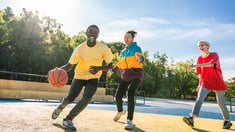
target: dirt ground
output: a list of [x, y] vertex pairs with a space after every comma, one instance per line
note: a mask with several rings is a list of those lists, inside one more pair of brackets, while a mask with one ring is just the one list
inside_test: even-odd
[[[67, 132], [69, 131], [62, 128], [61, 124], [63, 119], [67, 114], [71, 108], [69, 107], [64, 109], [60, 116], [55, 120], [51, 120], [51, 114], [55, 107], [54, 105], [44, 105], [30, 104], [30, 105], [22, 103], [20, 104], [16, 104], [0, 104], [0, 131], [3, 132]], [[135, 128], [130, 131], [139, 132], [189, 132], [193, 131], [202, 132], [222, 132], [235, 131], [235, 123], [230, 130], [225, 130], [221, 129], [223, 121], [219, 120], [208, 119], [198, 118], [195, 121], [195, 127], [193, 128], [189, 127], [182, 122], [182, 117], [178, 116], [174, 116], [153, 114], [135, 113], [134, 119], [133, 124], [134, 122]], [[119, 122], [114, 122], [112, 119], [116, 112], [115, 111], [97, 110], [85, 109], [79, 116], [75, 118], [73, 122], [76, 127], [78, 132], [125, 132], [124, 126], [126, 115], [121, 118]]]

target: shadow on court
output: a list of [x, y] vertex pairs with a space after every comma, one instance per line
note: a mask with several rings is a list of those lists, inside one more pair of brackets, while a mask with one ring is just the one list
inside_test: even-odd
[[[128, 131], [141, 132], [147, 132], [145, 131], [144, 130], [139, 128], [134, 124], [133, 123], [134, 127], [133, 130], [125, 130]], [[121, 121], [116, 121], [116, 123], [119, 123], [123, 125], [126, 123]]]
[[55, 123], [53, 123], [54, 126], [59, 128], [63, 130], [65, 131], [63, 132], [75, 132], [77, 131], [67, 130], [69, 129], [64, 129], [64, 128], [61, 124]]

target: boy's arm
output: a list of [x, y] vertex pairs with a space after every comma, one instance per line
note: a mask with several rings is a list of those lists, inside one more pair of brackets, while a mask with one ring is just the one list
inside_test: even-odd
[[112, 62], [103, 66], [90, 66], [89, 71], [90, 73], [95, 74], [99, 71], [101, 70], [104, 71], [108, 71], [108, 70], [113, 68], [113, 66]]
[[67, 72], [71, 70], [73, 68], [74, 64], [73, 64], [68, 63], [60, 67], [62, 69], [66, 71]]

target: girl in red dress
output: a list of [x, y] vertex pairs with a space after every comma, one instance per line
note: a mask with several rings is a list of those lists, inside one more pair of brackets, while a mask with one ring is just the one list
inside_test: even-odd
[[225, 90], [227, 90], [227, 88], [223, 80], [222, 73], [222, 71], [220, 67], [220, 63], [218, 54], [215, 52], [209, 52], [210, 44], [206, 41], [199, 41], [198, 43], [198, 47], [199, 49], [202, 53], [202, 55], [198, 57], [197, 64], [198, 65], [189, 65], [188, 67], [189, 69], [196, 68], [197, 74], [201, 75], [200, 76], [199, 85], [197, 89], [198, 93], [198, 95], [196, 101], [192, 110], [192, 113], [190, 113], [190, 117], [184, 117], [183, 120], [185, 123], [192, 127], [194, 126], [194, 122], [193, 118], [199, 116], [200, 109], [202, 105], [204, 100], [210, 91], [213, 90], [216, 92], [216, 96], [217, 102], [221, 110], [224, 120], [224, 122], [222, 128], [224, 129], [228, 129], [233, 125], [230, 121], [230, 117], [225, 102]]

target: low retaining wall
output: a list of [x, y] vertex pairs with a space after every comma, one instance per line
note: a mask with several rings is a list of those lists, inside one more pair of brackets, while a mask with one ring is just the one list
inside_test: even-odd
[[[70, 85], [67, 85], [61, 88], [55, 88], [50, 85], [51, 84], [46, 83], [34, 82], [22, 81], [10, 80], [0, 79], [0, 98], [13, 99], [32, 99], [51, 100], [60, 100], [67, 95], [68, 91], [69, 91]], [[93, 97], [92, 102], [113, 102], [113, 96], [111, 95], [105, 95], [106, 91], [105, 90], [107, 89], [99, 87], [98, 88], [94, 96]], [[82, 96], [84, 91], [84, 87], [80, 94], [76, 99], [77, 100], [81, 99]]]

